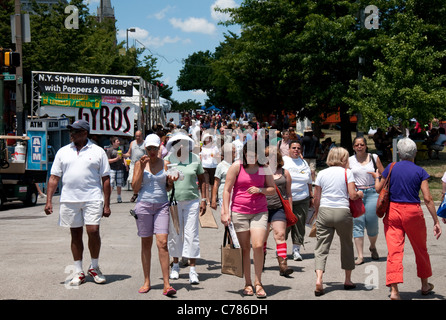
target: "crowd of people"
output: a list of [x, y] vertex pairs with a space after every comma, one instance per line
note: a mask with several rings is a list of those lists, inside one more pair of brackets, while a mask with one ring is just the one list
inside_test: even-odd
[[[345, 271], [344, 290], [350, 290], [356, 287], [350, 278], [355, 266], [364, 263], [365, 233], [367, 233], [371, 258], [378, 261], [379, 255], [376, 246], [380, 222], [375, 212], [378, 195], [389, 175], [389, 166], [384, 167], [379, 156], [368, 152], [366, 137], [356, 137], [353, 142], [354, 155], [327, 138], [322, 144], [309, 126], [300, 136], [292, 127], [271, 130], [266, 123], [258, 123], [253, 115], [243, 114], [236, 120], [235, 114], [192, 115], [185, 111], [180, 123], [168, 122], [168, 128], [156, 127], [144, 138], [138, 130], [126, 151], [119, 149], [119, 139], [113, 137], [111, 146], [105, 154], [88, 139], [89, 124], [81, 120], [69, 126], [73, 143], [58, 151], [51, 172], [45, 213], [52, 214], [52, 198], [59, 181], [63, 183], [60, 211], [60, 225], [71, 227], [73, 256], [78, 272], [70, 283], [77, 286], [86, 280], [82, 267], [82, 228], [85, 224], [94, 245], [89, 246], [92, 262], [88, 272], [99, 283], [106, 282], [98, 264], [100, 244], [99, 226], [101, 217], [110, 215], [110, 196], [113, 186], [117, 188], [118, 202], [122, 201], [120, 188], [128, 181], [134, 193], [130, 201], [135, 202], [136, 228], [141, 241], [141, 257], [144, 281], [138, 292], [145, 293], [151, 289], [150, 272], [152, 242], [155, 234], [164, 285], [163, 294], [169, 297], [176, 294], [170, 282], [179, 278], [181, 258], [188, 260], [190, 285], [200, 283], [195, 261], [201, 258], [199, 231], [199, 216], [205, 213], [207, 206], [221, 211], [221, 223], [225, 226], [233, 225], [242, 250], [244, 283], [242, 293], [248, 296], [267, 297], [262, 278], [268, 236], [272, 232], [275, 244], [280, 276], [289, 276], [293, 271], [288, 265], [287, 239], [291, 235], [293, 261], [302, 261], [300, 249], [304, 242], [307, 216], [313, 209], [316, 228], [315, 267], [315, 296], [324, 295], [323, 277], [328, 256], [335, 233], [339, 236], [341, 249], [341, 268]], [[390, 208], [383, 221], [388, 250], [387, 259], [386, 285], [391, 288], [390, 299], [399, 299], [398, 284], [403, 283], [403, 269], [402, 262], [405, 234], [409, 238], [415, 253], [422, 294], [429, 294], [435, 286], [427, 281], [433, 275], [427, 250], [427, 230], [418, 194], [421, 190], [425, 204], [434, 222], [433, 233], [438, 240], [442, 232], [428, 184], [429, 176], [424, 169], [414, 164], [417, 146], [409, 137], [399, 140], [397, 149], [401, 160], [394, 165], [390, 180]], [[359, 198], [364, 202], [365, 214], [357, 218], [352, 217], [348, 201]], [[278, 193], [289, 203], [298, 222], [288, 228], [285, 210]], [[173, 220], [170, 212], [172, 199], [177, 202], [177, 222]], [[316, 172], [317, 161], [324, 161], [327, 168]], [[81, 183], [77, 178], [79, 167], [85, 172]], [[253, 255], [254, 282], [251, 275], [251, 250]], [[84, 199], [72, 195], [89, 194]], [[354, 247], [358, 255], [355, 261]]]

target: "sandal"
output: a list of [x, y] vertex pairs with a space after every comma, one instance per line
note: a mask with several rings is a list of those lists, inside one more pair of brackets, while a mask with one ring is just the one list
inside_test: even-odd
[[431, 293], [433, 291], [434, 287], [434, 285], [430, 283], [428, 283], [429, 287], [429, 289], [424, 291], [422, 290], [421, 294], [423, 295], [427, 295]]
[[150, 285], [149, 287], [147, 287], [144, 286], [140, 288], [138, 292], [142, 294], [145, 293], [149, 292], [151, 289]]
[[170, 287], [166, 290], [163, 290], [163, 295], [168, 296], [168, 297], [172, 296], [176, 294], [176, 290], [172, 287]]
[[246, 296], [253, 296], [254, 294], [254, 289], [252, 285], [251, 284], [247, 284], [249, 285], [246, 285], [243, 291], [243, 295]]
[[370, 252], [371, 252], [371, 256], [372, 260], [379, 260], [379, 255], [376, 248], [369, 248]]
[[[255, 284], [256, 292], [257, 299], [258, 298], [266, 298], [267, 296], [267, 295], [264, 289], [262, 284], [260, 282], [259, 284]], [[260, 289], [259, 290], [256, 288], [260, 287]], [[263, 290], [263, 294], [262, 292]]]

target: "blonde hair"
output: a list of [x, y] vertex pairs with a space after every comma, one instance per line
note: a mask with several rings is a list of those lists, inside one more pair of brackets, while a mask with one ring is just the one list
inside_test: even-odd
[[345, 149], [341, 147], [333, 147], [329, 152], [327, 158], [326, 164], [329, 166], [337, 166], [346, 167], [348, 163], [349, 155], [348, 151]]

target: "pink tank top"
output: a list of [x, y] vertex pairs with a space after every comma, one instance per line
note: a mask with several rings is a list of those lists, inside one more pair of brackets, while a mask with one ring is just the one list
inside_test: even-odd
[[260, 166], [256, 174], [250, 174], [245, 171], [244, 167], [240, 163], [240, 171], [235, 182], [233, 189], [232, 201], [232, 205], [231, 210], [238, 213], [245, 214], [255, 214], [268, 211], [267, 207], [267, 203], [266, 196], [262, 193], [251, 194], [246, 191], [252, 186], [260, 188], [265, 188], [265, 174], [260, 174], [261, 170], [263, 173], [263, 168]]

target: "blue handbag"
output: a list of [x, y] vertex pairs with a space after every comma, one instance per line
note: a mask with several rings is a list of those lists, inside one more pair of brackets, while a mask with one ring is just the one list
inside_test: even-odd
[[446, 218], [446, 196], [445, 198], [441, 204], [440, 205], [437, 211], [437, 216], [441, 217], [442, 218]]

